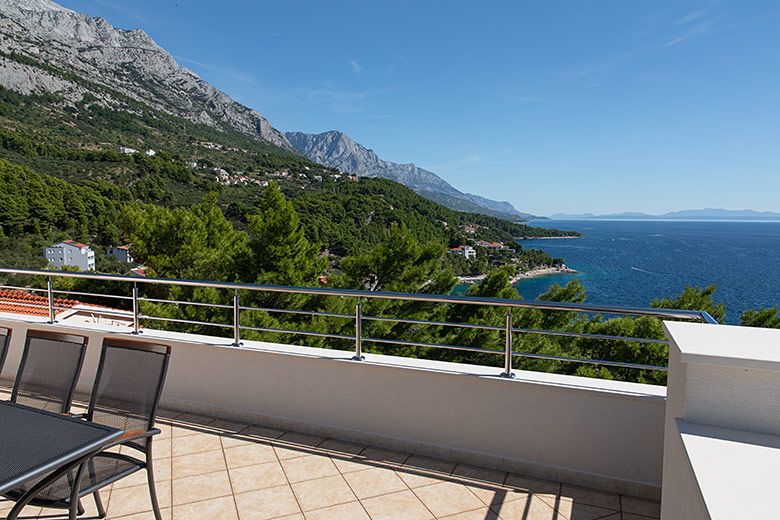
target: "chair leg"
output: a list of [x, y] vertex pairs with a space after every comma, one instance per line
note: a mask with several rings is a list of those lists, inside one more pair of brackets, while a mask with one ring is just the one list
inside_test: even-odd
[[148, 481], [150, 496], [154, 514], [156, 520], [162, 520], [162, 516], [159, 507], [154, 478], [152, 459], [152, 440], [150, 437], [147, 441], [146, 450], [146, 466]]
[[105, 518], [106, 516], [106, 512], [103, 505], [98, 491], [94, 491], [93, 494], [97, 509], [99, 518]]

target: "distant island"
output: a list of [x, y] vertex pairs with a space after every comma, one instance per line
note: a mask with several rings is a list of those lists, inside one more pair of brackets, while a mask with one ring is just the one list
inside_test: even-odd
[[766, 211], [744, 210], [733, 210], [707, 208], [698, 210], [688, 210], [674, 211], [659, 215], [654, 215], [638, 212], [628, 212], [597, 215], [592, 213], [578, 214], [572, 214], [560, 213], [552, 215], [548, 218], [555, 220], [578, 220], [597, 219], [620, 220], [656, 219], [671, 220], [755, 220], [780, 221], [780, 213]]

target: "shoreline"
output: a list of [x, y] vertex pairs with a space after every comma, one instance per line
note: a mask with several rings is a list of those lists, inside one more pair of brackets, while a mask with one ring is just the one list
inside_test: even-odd
[[540, 237], [514, 237], [514, 240], [538, 240], [559, 239], [566, 239], [579, 238], [583, 238], [582, 234], [578, 236], [576, 235], [571, 235], [569, 236], [562, 236]]
[[[510, 284], [514, 285], [514, 284], [523, 279], [532, 278], [555, 274], [578, 274], [578, 271], [567, 267], [563, 268], [549, 267], [518, 273], [510, 279]], [[472, 285], [485, 279], [487, 275], [479, 275], [475, 276], [457, 276], [458, 284]]]

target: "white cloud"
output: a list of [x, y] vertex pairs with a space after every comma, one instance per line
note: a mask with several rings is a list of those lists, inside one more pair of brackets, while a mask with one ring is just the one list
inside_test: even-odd
[[362, 69], [356, 60], [351, 60], [350, 63], [352, 66], [356, 74], [360, 74], [362, 71]]

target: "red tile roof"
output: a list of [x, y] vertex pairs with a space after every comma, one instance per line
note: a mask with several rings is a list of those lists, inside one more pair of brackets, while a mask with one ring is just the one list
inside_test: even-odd
[[[48, 317], [48, 298], [27, 293], [22, 291], [12, 290], [0, 290], [0, 312]], [[58, 298], [54, 298], [55, 315], [60, 313], [79, 304], [79, 301]], [[57, 309], [57, 307], [63, 307], [66, 309]]]
[[87, 245], [70, 240], [66, 240], [62, 242], [70, 245], [81, 248], [84, 247], [88, 247]]

